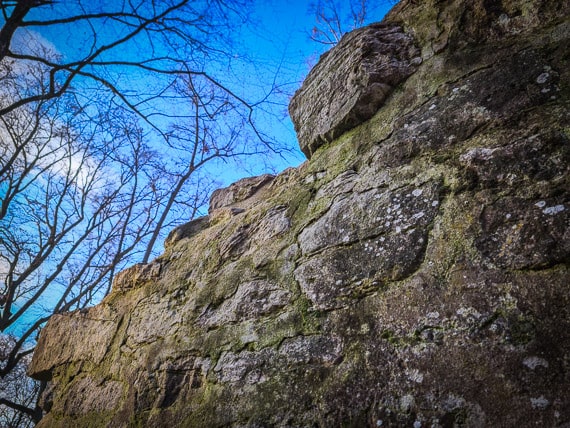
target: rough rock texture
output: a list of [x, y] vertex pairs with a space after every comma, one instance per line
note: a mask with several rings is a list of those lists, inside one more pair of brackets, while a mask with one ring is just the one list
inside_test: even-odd
[[[332, 139], [321, 147], [309, 141], [311, 160], [274, 178], [252, 179], [215, 194], [210, 215], [177, 229], [168, 241], [165, 253], [148, 265], [136, 265], [117, 278], [112, 292], [101, 304], [86, 311], [54, 316], [42, 332], [29, 373], [50, 383], [42, 401], [47, 412], [39, 427], [99, 426], [270, 427], [392, 426], [413, 427], [570, 427], [570, 51], [570, 3], [564, 1], [410, 0], [399, 3], [382, 24], [352, 34], [323, 60], [294, 101], [305, 117], [296, 125], [301, 128], [323, 122]], [[322, 65], [333, 58], [366, 63], [369, 56], [349, 53], [380, 28], [383, 39], [405, 44], [415, 71], [402, 80], [385, 82], [390, 86], [369, 121], [338, 127], [337, 119], [321, 111], [337, 101], [303, 107], [303, 96], [312, 104], [329, 78], [347, 81], [351, 70], [368, 68], [357, 63], [337, 64], [334, 71]], [[363, 111], [375, 97], [360, 97], [355, 109]], [[413, 59], [416, 45], [421, 53], [421, 65]], [[386, 50], [399, 53], [398, 45]]]
[[252, 197], [256, 193], [267, 184], [271, 182], [275, 177], [269, 174], [265, 174], [257, 177], [251, 177], [242, 179], [226, 188], [216, 190], [213, 193], [210, 200], [209, 214], [212, 214], [213, 211], [224, 207], [234, 206], [239, 203], [246, 201]]
[[298, 137], [301, 149], [309, 159], [316, 149], [325, 143], [330, 142], [348, 130], [369, 119], [375, 114], [395, 87], [413, 73], [422, 61], [419, 48], [415, 46], [412, 36], [401, 29], [400, 25], [379, 23], [351, 32], [343, 37], [336, 48], [329, 51], [322, 56], [319, 62], [309, 74], [302, 86], [292, 98], [289, 109]]

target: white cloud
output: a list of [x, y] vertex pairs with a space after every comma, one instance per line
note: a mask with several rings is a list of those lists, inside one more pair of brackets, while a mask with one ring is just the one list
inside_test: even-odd
[[47, 58], [54, 59], [62, 56], [54, 44], [49, 41], [38, 32], [24, 28], [20, 28], [15, 33], [12, 39], [11, 48], [14, 51], [22, 54], [37, 55]]

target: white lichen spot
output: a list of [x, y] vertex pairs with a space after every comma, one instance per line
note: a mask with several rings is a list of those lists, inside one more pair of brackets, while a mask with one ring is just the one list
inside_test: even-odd
[[550, 74], [545, 72], [543, 73], [542, 73], [536, 78], [536, 82], [539, 84], [543, 84], [547, 82], [549, 80], [550, 76]]
[[543, 396], [541, 396], [537, 398], [530, 398], [531, 404], [534, 409], [545, 409], [550, 405], [550, 401]]
[[413, 428], [421, 428], [421, 422], [417, 420], [416, 420], [413, 425]]
[[439, 201], [438, 200], [434, 200], [431, 205], [433, 207], [437, 207], [439, 205]]
[[395, 229], [395, 230], [397, 234], [401, 233], [401, 227], [399, 226], [398, 225]]
[[240, 341], [244, 344], [254, 343], [255, 342], [259, 340], [259, 339], [256, 333], [254, 332], [246, 332], [244, 335], [240, 336]]
[[418, 370], [417, 369], [413, 369], [406, 372], [406, 374], [409, 380], [413, 382], [421, 384], [423, 381], [424, 377], [422, 373]]
[[412, 219], [418, 220], [425, 216], [425, 214], [422, 210], [422, 212], [417, 213], [412, 216]]
[[421, 189], [416, 189], [412, 192], [413, 196], [418, 197], [423, 193], [423, 190]]
[[377, 427], [381, 427], [383, 424], [383, 420], [380, 419], [376, 421], [376, 425]]
[[504, 13], [500, 15], [498, 20], [501, 25], [507, 25], [510, 20], [509, 16], [506, 14]]
[[481, 318], [481, 314], [474, 308], [470, 307], [466, 308], [464, 307], [460, 307], [456, 312], [457, 315], [463, 317], [472, 317], [477, 319]]
[[563, 205], [556, 205], [556, 206], [544, 208], [542, 212], [545, 214], [550, 215], [554, 215], [565, 210], [565, 206]]
[[497, 149], [481, 148], [474, 148], [469, 150], [463, 154], [459, 158], [461, 162], [471, 162], [475, 160], [487, 160], [491, 159], [493, 154]]
[[360, 331], [362, 334], [366, 334], [369, 333], [370, 329], [369, 325], [365, 323], [360, 326]]
[[400, 408], [403, 412], [407, 412], [410, 411], [413, 406], [415, 402], [414, 398], [413, 396], [408, 394], [400, 398]]
[[434, 110], [436, 107], [435, 103], [434, 105], [433, 103], [429, 108], [429, 110]]
[[542, 208], [546, 206], [546, 202], [544, 201], [540, 201], [535, 204], [535, 206], [539, 208]]
[[529, 369], [534, 370], [538, 367], [543, 367], [548, 369], [549, 365], [548, 361], [542, 358], [535, 356], [531, 356], [529, 357], [528, 357], [523, 360], [523, 364], [529, 368]]
[[337, 280], [335, 283], [335, 285], [339, 286], [342, 285], [342, 280]]
[[439, 312], [435, 311], [433, 312], [431, 312], [426, 315], [427, 318], [436, 319], [438, 319], [440, 316]]

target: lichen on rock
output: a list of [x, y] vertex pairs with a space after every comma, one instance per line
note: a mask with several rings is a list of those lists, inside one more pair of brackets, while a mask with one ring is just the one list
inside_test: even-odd
[[297, 91], [290, 104], [289, 109], [299, 139], [301, 150], [309, 157], [320, 146], [335, 139], [350, 129], [371, 118], [378, 110], [395, 87], [413, 73], [422, 61], [419, 49], [415, 46], [413, 37], [398, 26], [379, 23], [357, 30], [344, 36], [336, 47], [323, 55], [319, 62], [309, 74], [301, 88]]
[[308, 162], [281, 174], [249, 178], [213, 194], [209, 215], [177, 228], [169, 236], [164, 254], [148, 265], [136, 265], [118, 276], [112, 292], [101, 304], [84, 311], [53, 316], [42, 332], [29, 374], [50, 382], [42, 401], [46, 414], [39, 427], [98, 426], [217, 427], [400, 426], [404, 427], [565, 426], [570, 424], [570, 292], [570, 109], [570, 4], [561, 1], [401, 0], [382, 23], [353, 32], [321, 59], [291, 103], [291, 112]]

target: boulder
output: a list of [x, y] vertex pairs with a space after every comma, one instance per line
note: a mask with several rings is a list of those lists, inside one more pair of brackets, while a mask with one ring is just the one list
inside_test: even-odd
[[342, 37], [337, 47], [324, 54], [305, 80], [302, 87], [296, 92], [289, 106], [289, 111], [295, 127], [301, 149], [308, 158], [322, 145], [331, 141], [370, 118], [377, 112], [394, 88], [415, 71], [422, 61], [419, 48], [415, 45], [413, 37], [397, 25], [378, 23], [354, 31]]

